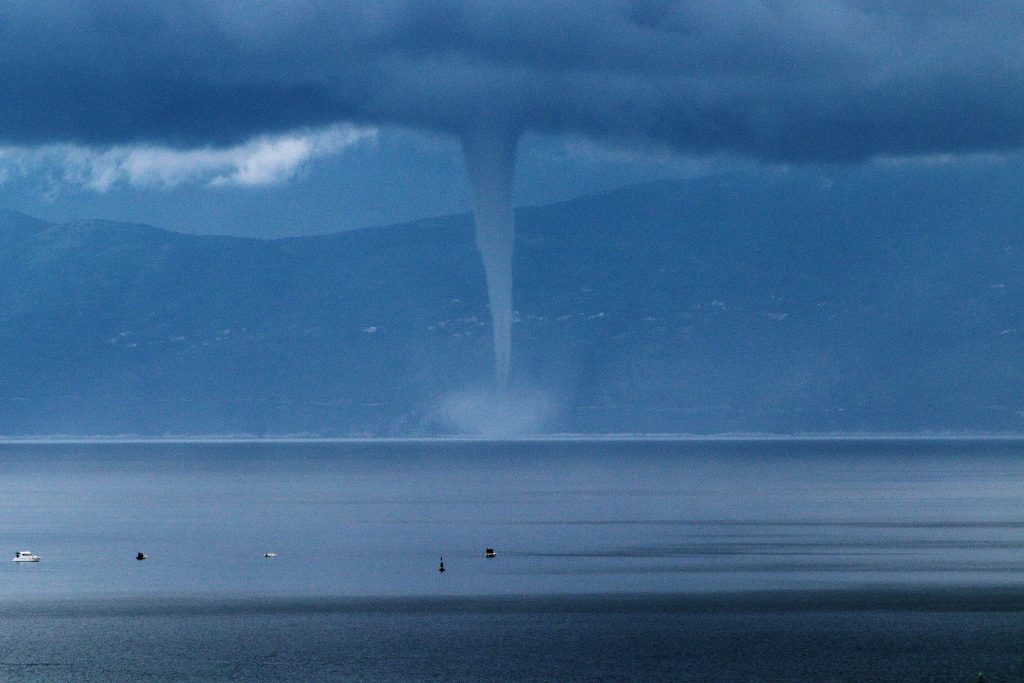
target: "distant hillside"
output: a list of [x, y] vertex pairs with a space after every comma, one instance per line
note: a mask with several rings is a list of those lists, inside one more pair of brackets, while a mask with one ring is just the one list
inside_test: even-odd
[[[518, 212], [513, 381], [524, 393], [546, 396], [549, 405], [540, 429], [558, 432], [637, 432], [1024, 431], [1024, 191], [995, 166], [956, 175], [942, 167], [918, 172], [838, 171], [827, 178], [805, 171], [764, 178], [738, 175], [636, 186]], [[455, 428], [439, 410], [448, 397], [486, 385], [491, 375], [490, 333], [483, 275], [467, 214], [317, 237], [270, 241], [183, 235], [138, 225], [85, 221], [56, 225], [11, 212], [0, 213], [0, 434], [174, 434], [197, 433], [418, 435], [450, 432]]]

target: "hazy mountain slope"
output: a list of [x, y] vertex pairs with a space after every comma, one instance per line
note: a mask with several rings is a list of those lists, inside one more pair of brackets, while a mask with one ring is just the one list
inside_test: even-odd
[[[513, 376], [518, 389], [550, 400], [543, 428], [552, 431], [644, 431], [1021, 430], [1024, 380], [1024, 202], [1011, 170], [988, 166], [957, 174], [941, 167], [889, 175], [884, 170], [778, 174], [769, 184], [741, 175], [637, 186], [519, 212]], [[438, 411], [446, 396], [487, 384], [491, 370], [490, 334], [482, 272], [467, 215], [326, 236], [272, 241], [180, 235], [148, 227], [89, 220], [57, 226], [10, 212], [0, 214], [0, 433], [219, 433], [420, 434], [452, 429]]]

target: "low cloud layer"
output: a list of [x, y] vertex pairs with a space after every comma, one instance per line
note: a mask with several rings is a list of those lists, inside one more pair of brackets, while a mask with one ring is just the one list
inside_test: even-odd
[[338, 152], [350, 146], [375, 137], [374, 129], [338, 125], [319, 130], [272, 136], [260, 136], [245, 143], [224, 148], [207, 147], [185, 150], [147, 144], [129, 146], [121, 145], [100, 149], [72, 144], [52, 144], [35, 147], [26, 146], [0, 147], [0, 184], [13, 177], [37, 175], [53, 168], [63, 169], [49, 180], [57, 190], [64, 184], [100, 192], [123, 186], [166, 189], [185, 184], [196, 184], [210, 186], [260, 186], [277, 184], [289, 180], [309, 161]]
[[[1024, 10], [1017, 1], [855, 0], [676, 2], [669, 0], [596, 0], [584, 3], [427, 0], [378, 0], [374, 2], [142, 3], [109, 1], [7, 4], [0, 14], [0, 59], [4, 104], [0, 109], [0, 145], [26, 147], [61, 144], [84, 147], [233, 148], [255, 138], [350, 121], [360, 125], [395, 123], [464, 135], [467, 129], [494, 122], [520, 132], [569, 133], [620, 143], [663, 146], [694, 155], [722, 153], [770, 161], [847, 161], [871, 157], [1018, 150], [1024, 142]], [[261, 182], [261, 173], [227, 161], [226, 170], [210, 173], [210, 182]], [[133, 178], [135, 158], [115, 163], [114, 177]]]

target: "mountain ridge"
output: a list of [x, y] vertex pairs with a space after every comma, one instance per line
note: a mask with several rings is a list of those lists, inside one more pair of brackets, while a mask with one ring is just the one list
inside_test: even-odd
[[[781, 172], [767, 182], [740, 173], [687, 181], [659, 181], [517, 210], [516, 303], [513, 356], [514, 395], [538, 412], [522, 429], [544, 432], [622, 433], [1023, 431], [1022, 381], [1024, 209], [1012, 172], [982, 166], [972, 172], [926, 169], [914, 174], [847, 169]], [[191, 235], [149, 226], [90, 220], [57, 225], [5, 210], [0, 213], [0, 423], [0, 434], [189, 434], [438, 435], [478, 429], [451, 414], [450, 396], [485, 396], [491, 373], [490, 331], [484, 282], [468, 213], [306, 237], [273, 239]]]

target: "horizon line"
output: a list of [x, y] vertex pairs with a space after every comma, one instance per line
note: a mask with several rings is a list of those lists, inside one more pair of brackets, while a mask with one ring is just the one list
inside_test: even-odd
[[288, 435], [261, 436], [242, 434], [175, 435], [161, 436], [127, 435], [0, 435], [0, 445], [122, 444], [283, 443], [435, 443], [458, 442], [674, 442], [811, 441], [1024, 441], [1024, 432], [836, 432], [832, 433], [777, 434], [769, 433], [727, 433], [711, 434], [669, 433], [575, 433], [496, 435], [454, 435], [390, 437], [362, 436], [335, 437]]

